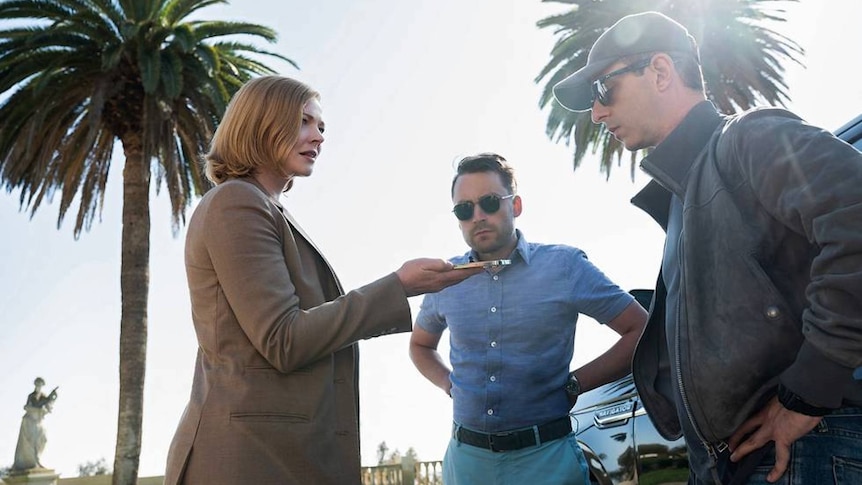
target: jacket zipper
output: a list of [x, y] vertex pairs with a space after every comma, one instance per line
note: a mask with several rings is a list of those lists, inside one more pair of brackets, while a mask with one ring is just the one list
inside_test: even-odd
[[[718, 455], [715, 449], [704, 437], [694, 420], [689, 401], [686, 394], [681, 372], [680, 331], [680, 322], [683, 297], [677, 297], [676, 320], [675, 324], [677, 328], [674, 337], [676, 376], [675, 376], [687, 418], [699, 440], [706, 450], [714, 465]], [[679, 197], [668, 185], [664, 179], [664, 174], [657, 170], [655, 166], [645, 159], [640, 164], [641, 168], [654, 180], [671, 193], [671, 197]], [[678, 287], [683, 289], [684, 281], [684, 275], [683, 254], [685, 249], [681, 243], [684, 229], [678, 235], [677, 248], [677, 262], [679, 274], [679, 280]], [[724, 451], [727, 445], [722, 442], [718, 448], [718, 452]], [[681, 295], [680, 289], [676, 291]]]
[[[680, 322], [683, 316], [682, 311], [683, 304], [682, 289], [684, 286], [684, 267], [682, 263], [684, 259], [684, 248], [682, 243], [684, 228], [678, 236], [677, 247], [677, 262], [679, 274], [677, 306], [676, 313], [676, 331], [674, 336], [676, 375], [676, 379], [686, 416], [700, 443], [706, 450], [711, 461], [710, 466], [714, 476], [718, 458], [718, 454], [727, 449], [727, 444], [722, 441], [715, 446], [706, 440], [693, 417], [693, 415], [682, 378], [681, 365]], [[717, 476], [712, 477], [720, 484], [720, 481]]]

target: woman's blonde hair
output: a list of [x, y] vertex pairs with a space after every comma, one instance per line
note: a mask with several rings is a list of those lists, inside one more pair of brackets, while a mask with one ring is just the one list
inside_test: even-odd
[[282, 163], [286, 160], [298, 138], [301, 126], [304, 105], [311, 99], [319, 99], [319, 94], [308, 86], [291, 78], [276, 76], [265, 76], [251, 79], [237, 91], [231, 100], [212, 140], [210, 150], [205, 156], [206, 164], [205, 168], [208, 179], [217, 185], [229, 179], [249, 176], [259, 167], [268, 167], [283, 174]]

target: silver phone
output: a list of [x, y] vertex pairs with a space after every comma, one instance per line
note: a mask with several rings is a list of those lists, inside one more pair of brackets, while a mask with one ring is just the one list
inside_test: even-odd
[[481, 261], [477, 261], [459, 264], [454, 265], [454, 269], [460, 269], [475, 268], [479, 267], [487, 269], [493, 267], [505, 266], [511, 264], [511, 260], [507, 259], [497, 259], [499, 260]]

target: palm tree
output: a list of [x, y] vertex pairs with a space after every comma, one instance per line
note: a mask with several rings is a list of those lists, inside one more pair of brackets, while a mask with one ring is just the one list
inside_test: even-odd
[[171, 202], [173, 227], [177, 231], [193, 198], [209, 189], [197, 157], [204, 152], [231, 95], [253, 75], [275, 72], [251, 56], [270, 55], [296, 65], [287, 58], [229, 37], [239, 35], [276, 41], [276, 32], [263, 26], [240, 22], [186, 20], [201, 8], [227, 2], [223, 0], [5, 0], [0, 5], [0, 97], [0, 179], [9, 193], [19, 188], [21, 209], [29, 209], [32, 216], [42, 203], [59, 193], [58, 228], [77, 196], [78, 204], [74, 238], [90, 228], [97, 212], [101, 210], [115, 141], [119, 140], [124, 152], [122, 221], [120, 375], [119, 412], [113, 483], [135, 484], [140, 453], [147, 326], [150, 213], [149, 198], [152, 175], [158, 191], [164, 184]]
[[[538, 83], [547, 79], [540, 100], [540, 108], [550, 105], [546, 134], [555, 142], [575, 143], [573, 165], [576, 170], [590, 147], [593, 153], [601, 149], [601, 171], [609, 178], [614, 159], [621, 164], [624, 148], [603, 126], [591, 123], [590, 113], [572, 113], [554, 101], [552, 89], [555, 84], [585, 65], [589, 50], [600, 34], [625, 15], [651, 10], [662, 12], [685, 25], [697, 41], [700, 48], [707, 95], [720, 111], [728, 114], [750, 108], [757, 102], [783, 106], [789, 98], [782, 76], [784, 69], [782, 61], [787, 60], [801, 64], [795, 56], [804, 54], [804, 50], [795, 42], [767, 27], [769, 23], [785, 22], [784, 10], [773, 5], [780, 0], [690, 0], [671, 2], [660, 0], [542, 0], [574, 5], [569, 11], [542, 19], [537, 24], [539, 28], [552, 28], [557, 38], [548, 63], [534, 80]], [[633, 178], [637, 153], [631, 153], [631, 174]]]

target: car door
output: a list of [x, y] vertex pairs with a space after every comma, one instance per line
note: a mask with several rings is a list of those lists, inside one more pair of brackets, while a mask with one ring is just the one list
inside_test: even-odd
[[[581, 395], [571, 413], [573, 428], [586, 457], [592, 483], [604, 485], [675, 485], [686, 484], [688, 477], [688, 463], [684, 439], [666, 440], [655, 429], [639, 399], [631, 374]], [[650, 307], [653, 291], [638, 289], [629, 291], [645, 309]]]

